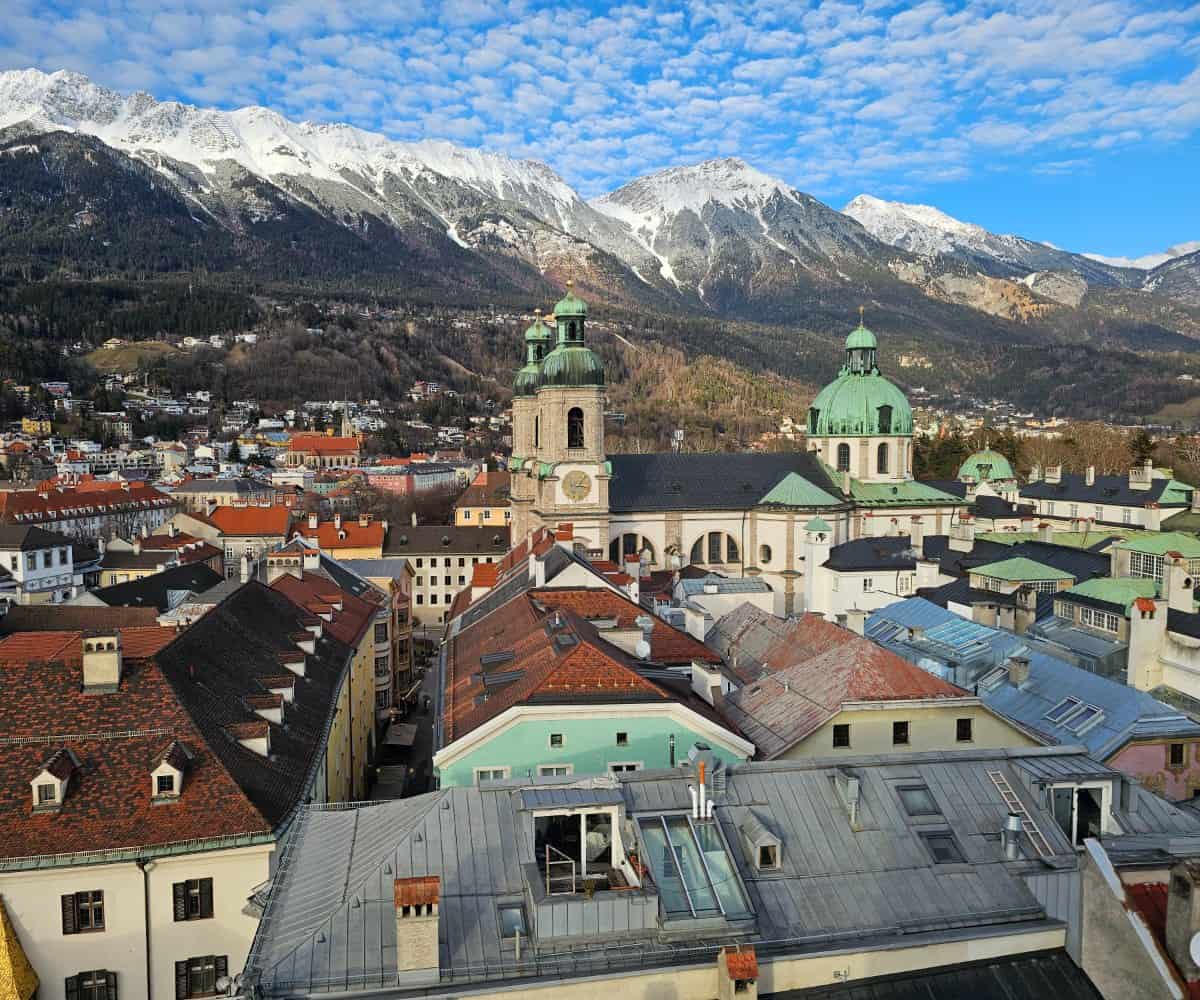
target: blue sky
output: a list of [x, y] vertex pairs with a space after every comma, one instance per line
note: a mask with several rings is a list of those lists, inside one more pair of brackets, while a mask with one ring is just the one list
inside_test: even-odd
[[401, 138], [439, 137], [545, 160], [588, 197], [653, 169], [734, 154], [839, 208], [856, 193], [931, 203], [963, 219], [1082, 251], [1136, 256], [1200, 237], [1200, 2], [1132, 0], [808, 3], [801, 0], [570, 5], [522, 0], [459, 0], [423, 5], [415, 0], [309, 0], [255, 5], [169, 0], [7, 0], [0, 24], [0, 68], [74, 69], [116, 89], [229, 108], [256, 102], [292, 117], [348, 121]]

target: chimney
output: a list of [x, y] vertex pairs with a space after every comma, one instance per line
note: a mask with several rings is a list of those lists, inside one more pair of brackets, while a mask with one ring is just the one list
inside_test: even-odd
[[411, 526], [416, 527], [418, 524], [418, 516], [415, 510], [411, 515]]
[[397, 879], [394, 882], [394, 896], [396, 931], [396, 956], [398, 985], [405, 988], [437, 985], [440, 978], [439, 945], [439, 912], [440, 876]]
[[756, 1000], [758, 993], [757, 981], [759, 974], [756, 952], [753, 944], [740, 944], [721, 948], [717, 961], [717, 1000]]
[[974, 548], [975, 536], [975, 527], [973, 519], [968, 515], [964, 515], [958, 521], [951, 525], [948, 546], [952, 551], [963, 552], [970, 552]]
[[1006, 860], [1015, 861], [1021, 859], [1020, 840], [1022, 830], [1022, 820], [1019, 814], [1008, 812], [1001, 833], [1001, 840], [1003, 852]]
[[1179, 552], [1168, 552], [1164, 558], [1164, 589], [1170, 610], [1189, 613], [1194, 611], [1194, 596], [1195, 580], [1189, 575], [1187, 562]]
[[119, 686], [122, 674], [122, 651], [119, 631], [92, 630], [84, 633], [82, 639], [82, 685], [84, 691], [102, 693], [116, 690]]
[[1192, 957], [1191, 941], [1200, 929], [1200, 860], [1186, 860], [1178, 863], [1170, 870], [1165, 933], [1167, 950], [1185, 981], [1192, 984], [1200, 979], [1200, 967]]
[[141, 536], [135, 536], [132, 543], [132, 547], [134, 555], [139, 555], [142, 550], [142, 540]]
[[909, 534], [910, 536], [910, 547], [919, 553], [923, 551], [923, 522], [920, 516], [915, 515], [911, 517]]
[[1152, 460], [1148, 459], [1140, 466], [1133, 466], [1129, 472], [1129, 489], [1145, 491], [1150, 489], [1153, 477], [1153, 465]]
[[1007, 664], [1008, 679], [1011, 684], [1018, 688], [1029, 680], [1030, 662], [1028, 656], [1016, 655], [1010, 657]]
[[846, 627], [856, 635], [863, 636], [865, 632], [865, 624], [867, 613], [865, 610], [854, 608], [846, 610]]
[[371, 515], [366, 513], [360, 513], [358, 519], [358, 523], [360, 527], [368, 527], [371, 521]]
[[1040, 463], [1034, 463], [1032, 466], [1029, 477], [1029, 482], [1036, 482], [1041, 480], [1042, 474], [1042, 468]]
[[636, 580], [640, 579], [641, 575], [641, 563], [637, 556], [633, 555], [627, 555], [624, 560], [624, 571]]
[[1054, 533], [1052, 525], [1047, 522], [1040, 522], [1037, 527], [1037, 540], [1043, 542], [1052, 542]]
[[1160, 504], [1156, 502], [1151, 501], [1144, 504], [1145, 518], [1144, 526], [1146, 530], [1153, 531], [1161, 531], [1162, 511]]
[[1017, 635], [1024, 635], [1036, 619], [1037, 593], [1032, 586], [1024, 585], [1016, 591], [1013, 630]]
[[333, 518], [335, 530], [340, 532], [342, 525], [342, 518], [340, 512], [335, 512]]
[[1200, 488], [1195, 488], [1191, 491], [1190, 498], [1190, 508], [1192, 513], [1200, 513]]
[[1085, 482], [1087, 486], [1094, 486], [1095, 482], [1095, 466], [1089, 465], [1086, 470], [1085, 477]]
[[1059, 464], [1046, 467], [1044, 479], [1047, 484], [1057, 484], [1061, 482], [1062, 472], [1062, 466]]
[[177, 535], [177, 527], [172, 523], [168, 523], [167, 528], [167, 533], [168, 537], [173, 538]]
[[241, 557], [239, 575], [240, 582], [244, 584], [250, 581], [252, 570], [251, 571], [252, 564], [249, 555], [244, 553]]
[[842, 479], [842, 492], [848, 497], [851, 493], [851, 477], [849, 471], [844, 471]]
[[316, 512], [309, 513], [307, 522], [309, 530], [317, 530], [319, 522], [318, 515]]

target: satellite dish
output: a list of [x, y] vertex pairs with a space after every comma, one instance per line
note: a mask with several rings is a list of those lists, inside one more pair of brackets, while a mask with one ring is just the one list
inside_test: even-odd
[[1193, 962], [1200, 966], [1200, 932], [1193, 935], [1189, 943], [1189, 954]]
[[650, 644], [644, 639], [640, 639], [635, 646], [635, 655], [641, 660], [646, 660], [650, 656], [651, 650]]

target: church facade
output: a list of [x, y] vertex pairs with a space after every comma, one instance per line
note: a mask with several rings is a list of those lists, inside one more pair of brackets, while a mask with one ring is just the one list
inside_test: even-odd
[[712, 453], [606, 454], [604, 444], [605, 375], [601, 360], [586, 346], [587, 305], [569, 289], [552, 313], [553, 329], [538, 316], [525, 333], [525, 363], [514, 379], [513, 455], [510, 461], [513, 545], [535, 529], [571, 523], [575, 539], [591, 553], [620, 562], [636, 559], [656, 570], [696, 565], [730, 576], [759, 577], [773, 589], [775, 614], [792, 615], [823, 604], [811, 591], [816, 575], [805, 568], [824, 564], [832, 546], [864, 536], [944, 534], [968, 506], [963, 499], [912, 478], [912, 412], [904, 394], [878, 371], [876, 336], [860, 324], [847, 338], [845, 361], [838, 377], [815, 398], [807, 416], [808, 452], [781, 453]]

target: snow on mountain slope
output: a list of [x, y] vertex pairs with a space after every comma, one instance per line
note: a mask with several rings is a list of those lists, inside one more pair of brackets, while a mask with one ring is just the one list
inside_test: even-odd
[[960, 221], [930, 206], [887, 201], [862, 193], [842, 209], [881, 241], [925, 257], [941, 256], [959, 259], [985, 272], [996, 276], [1017, 278], [1036, 271], [1067, 271], [1081, 275], [1090, 282], [1105, 285], [1134, 284], [1138, 279], [1104, 262], [1067, 252], [1046, 243], [1029, 240], [1019, 236], [994, 234], [980, 226]]
[[1146, 255], [1136, 258], [1106, 256], [1097, 254], [1086, 253], [1081, 256], [1117, 267], [1133, 268], [1143, 270], [1152, 270], [1169, 261], [1195, 252], [1200, 250], [1200, 241], [1189, 241], [1169, 247], [1165, 252]]

